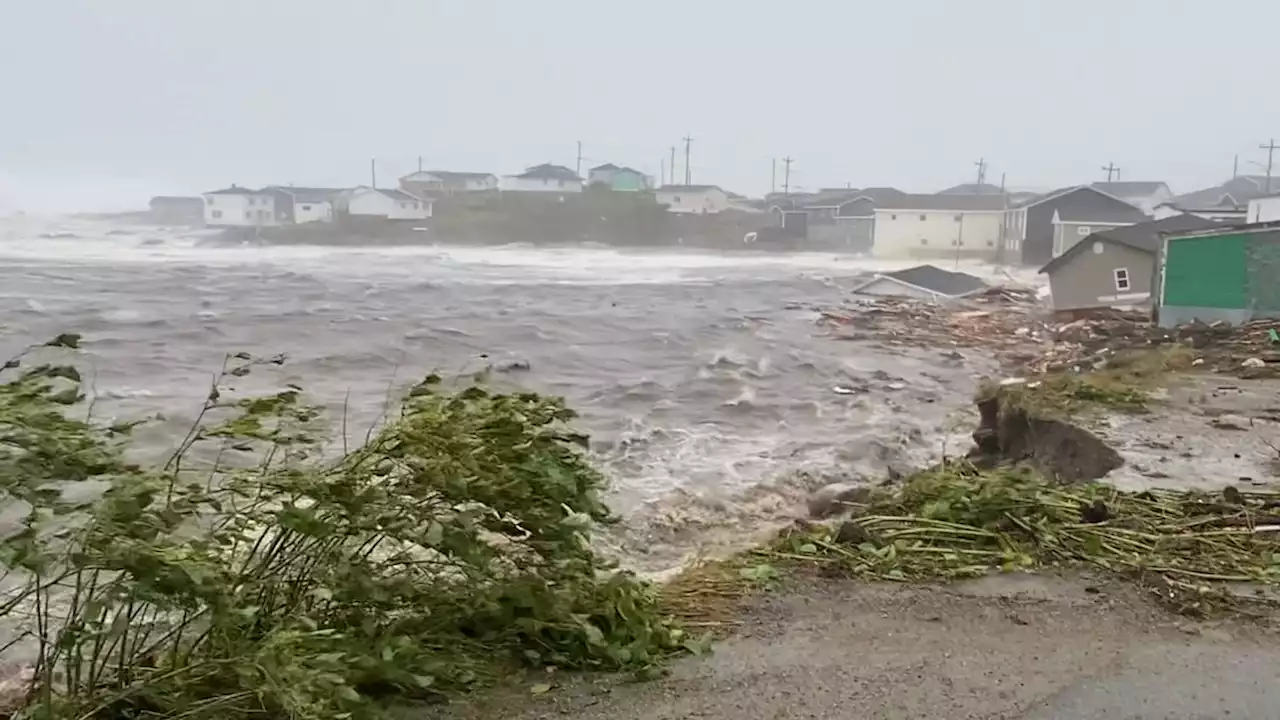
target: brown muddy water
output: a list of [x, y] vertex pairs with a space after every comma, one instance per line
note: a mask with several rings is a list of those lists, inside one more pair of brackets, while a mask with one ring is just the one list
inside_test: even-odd
[[129, 418], [160, 416], [138, 436], [145, 452], [161, 453], [185, 432], [226, 352], [288, 355], [281, 371], [255, 379], [258, 390], [296, 381], [346, 420], [349, 435], [361, 438], [400, 390], [430, 371], [449, 373], [516, 364], [520, 369], [495, 375], [496, 380], [566, 397], [593, 438], [591, 451], [611, 481], [611, 504], [624, 520], [603, 538], [628, 566], [651, 573], [671, 569], [692, 554], [721, 552], [744, 544], [800, 512], [806, 493], [832, 475], [882, 476], [887, 468], [921, 465], [941, 455], [949, 429], [954, 453], [972, 425], [965, 418], [975, 380], [996, 370], [990, 359], [966, 350], [964, 359], [943, 356], [950, 348], [905, 349], [898, 355], [855, 342], [834, 341], [815, 323], [818, 307], [838, 306], [861, 275], [895, 266], [831, 254], [711, 254], [580, 248], [206, 248], [200, 232], [64, 220], [0, 219], [0, 353], [6, 356], [63, 331], [84, 333], [98, 416]]

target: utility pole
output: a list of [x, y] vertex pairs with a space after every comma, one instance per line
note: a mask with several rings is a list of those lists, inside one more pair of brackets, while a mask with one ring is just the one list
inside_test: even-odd
[[1270, 194], [1272, 190], [1272, 176], [1274, 153], [1277, 147], [1274, 137], [1266, 145], [1259, 145], [1259, 148], [1267, 150], [1266, 175], [1266, 186], [1265, 190], [1266, 194]]
[[776, 193], [776, 171], [777, 159], [772, 157], [771, 162], [771, 185], [770, 194]]
[[683, 140], [685, 144], [685, 185], [691, 185], [690, 149], [693, 139], [690, 135], [686, 134]]
[[664, 186], [667, 184], [666, 169], [666, 158], [664, 157], [660, 159], [660, 186]]
[[789, 196], [789, 183], [791, 171], [791, 166], [794, 161], [790, 156], [788, 156], [784, 158], [783, 157], [784, 171], [783, 192], [785, 196]]
[[1119, 175], [1121, 168], [1115, 166], [1114, 162], [1109, 162], [1108, 166], [1104, 166], [1100, 169], [1107, 173], [1107, 177], [1106, 182], [1110, 183], [1113, 179], [1113, 175], [1117, 179], [1119, 179]]
[[370, 161], [371, 181], [371, 187], [375, 189], [377, 188], [376, 161], [377, 160], [372, 157]]
[[417, 161], [417, 168], [418, 172], [422, 172], [423, 168], [423, 161], [422, 156], [418, 156]]
[[670, 149], [669, 181], [671, 185], [675, 185], [675, 172], [676, 164], [675, 159], [676, 151], [676, 147], [673, 145]]
[[980, 158], [976, 163], [974, 163], [977, 168], [977, 185], [976, 189], [978, 193], [981, 193], [986, 176], [987, 164], [984, 158]]
[[582, 148], [582, 142], [577, 140], [577, 150], [575, 168], [575, 174], [581, 176]]
[[997, 245], [996, 261], [1000, 264], [1004, 264], [1005, 252], [1005, 246], [1008, 234], [1009, 212], [1008, 194], [1006, 191], [1006, 177], [1007, 173], [1002, 173], [1001, 177], [1000, 190], [1002, 201], [1002, 216]]
[[1233, 164], [1232, 178], [1239, 177], [1238, 168], [1239, 156], [1237, 153], [1234, 157]]

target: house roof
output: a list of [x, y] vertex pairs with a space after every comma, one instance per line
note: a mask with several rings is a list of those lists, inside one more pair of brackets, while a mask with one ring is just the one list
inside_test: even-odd
[[548, 163], [544, 163], [529, 168], [523, 173], [517, 175], [516, 177], [523, 178], [554, 179], [572, 181], [581, 181], [582, 179], [573, 171], [563, 166]]
[[979, 278], [968, 274], [944, 270], [932, 265], [922, 265], [893, 272], [879, 274], [873, 279], [855, 288], [855, 293], [879, 280], [888, 279], [902, 284], [952, 297], [958, 297], [987, 287], [986, 283]]
[[870, 187], [862, 189], [844, 189], [828, 191], [824, 191], [816, 196], [808, 196], [804, 198], [803, 207], [810, 209], [836, 207], [860, 199], [870, 199], [874, 204], [888, 198], [899, 197], [908, 194], [893, 187]]
[[493, 177], [493, 173], [479, 172], [467, 172], [434, 170], [416, 171], [399, 179], [404, 180], [412, 181], [417, 177], [426, 175], [433, 176], [442, 180], [480, 180]]
[[339, 188], [300, 187], [296, 186], [268, 186], [262, 191], [277, 191], [285, 193], [293, 197], [295, 201], [310, 202], [321, 202], [329, 200], [333, 196], [343, 191]]
[[1067, 223], [1084, 223], [1135, 224], [1144, 222], [1152, 218], [1135, 207], [1084, 208], [1058, 207], [1054, 212], [1055, 221]]
[[1117, 181], [1113, 182], [1094, 182], [1089, 186], [1120, 198], [1129, 197], [1148, 196], [1160, 191], [1161, 188], [1168, 189], [1167, 183], [1160, 181]]
[[390, 198], [401, 201], [424, 201], [420, 198], [403, 190], [393, 188], [370, 188]]
[[1136, 207], [1127, 201], [1100, 188], [1089, 185], [1073, 185], [1055, 189], [1048, 192], [1026, 198], [1012, 206], [1021, 209], [1035, 206], [1047, 201], [1079, 191], [1086, 191], [1098, 194], [1137, 209]]
[[963, 183], [940, 191], [936, 194], [1003, 194], [1003, 190], [999, 187], [988, 183]]
[[1005, 210], [1007, 198], [1003, 195], [971, 194], [904, 194], [895, 196], [891, 195], [876, 201], [876, 209], [927, 210], [985, 211]]
[[612, 163], [607, 163], [591, 168], [591, 171], [602, 170], [618, 170], [623, 169]]
[[1181, 214], [1158, 220], [1151, 220], [1133, 225], [1093, 233], [1074, 245], [1065, 252], [1052, 260], [1039, 270], [1040, 273], [1049, 273], [1069, 262], [1090, 247], [1094, 241], [1112, 242], [1154, 255], [1159, 251], [1162, 241], [1162, 234], [1200, 231], [1223, 226], [1219, 223], [1189, 214]]
[[259, 194], [260, 191], [236, 186], [237, 185], [232, 185], [231, 187], [204, 193], [204, 195], [250, 195]]
[[714, 189], [724, 191], [715, 185], [665, 185], [657, 189], [657, 192], [671, 193], [674, 192], [703, 192]]
[[1272, 177], [1270, 183], [1271, 187], [1268, 191], [1266, 177], [1242, 175], [1233, 178], [1219, 185], [1174, 197], [1167, 204], [1179, 209], [1192, 210], [1227, 210], [1244, 208], [1249, 200], [1264, 196], [1280, 189], [1280, 177]]

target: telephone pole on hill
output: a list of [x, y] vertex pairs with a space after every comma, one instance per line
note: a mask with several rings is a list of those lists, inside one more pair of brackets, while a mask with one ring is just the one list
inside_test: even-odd
[[576, 144], [577, 148], [575, 168], [575, 174], [581, 176], [582, 148], [582, 142], [577, 140]]
[[675, 170], [676, 166], [675, 162], [676, 151], [676, 147], [672, 146], [670, 149], [669, 180], [669, 184], [675, 185]]
[[1279, 147], [1273, 137], [1266, 145], [1259, 145], [1259, 148], [1267, 150], [1266, 175], [1266, 194], [1272, 193], [1272, 176], [1274, 152]]
[[685, 159], [685, 185], [691, 185], [690, 151], [693, 138], [687, 134], [683, 139], [685, 145], [684, 149]]
[[371, 187], [375, 189], [377, 188], [376, 161], [377, 160], [372, 157], [370, 161], [371, 181]]
[[1114, 162], [1109, 162], [1108, 166], [1104, 166], [1100, 169], [1107, 173], [1106, 182], [1110, 183], [1113, 179], [1113, 175], [1118, 181], [1121, 168], [1115, 166]]
[[981, 192], [985, 180], [987, 168], [987, 164], [984, 158], [980, 158], [976, 163], [974, 163], [977, 168], [977, 191]]
[[771, 185], [770, 194], [776, 193], [776, 171], [777, 159], [772, 157], [771, 162]]
[[783, 190], [784, 196], [789, 196], [789, 182], [791, 171], [791, 166], [794, 161], [789, 155], [783, 159], [784, 171]]

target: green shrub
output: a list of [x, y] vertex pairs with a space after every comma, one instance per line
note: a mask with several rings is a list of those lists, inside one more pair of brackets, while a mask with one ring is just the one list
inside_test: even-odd
[[[400, 409], [363, 446], [334, 458], [322, 453], [322, 414], [294, 386], [267, 397], [234, 400], [223, 382], [249, 374], [261, 361], [242, 354], [229, 358], [192, 431], [164, 467], [139, 467], [124, 458], [130, 427], [76, 419], [67, 411], [82, 399], [79, 375], [71, 365], [25, 366], [27, 355], [5, 365], [12, 378], [0, 385], [0, 490], [21, 522], [0, 544], [6, 587], [0, 620], [23, 629], [17, 641], [34, 647], [35, 677], [19, 718], [328, 718], [373, 716], [383, 695], [434, 698], [474, 686], [514, 663], [600, 669], [648, 669], [682, 642], [681, 633], [662, 617], [651, 588], [607, 563], [590, 548], [591, 527], [611, 519], [599, 496], [604, 480], [580, 454], [585, 438], [567, 430], [573, 415], [560, 401], [531, 394], [498, 394], [477, 386], [448, 392], [435, 376], [414, 387]], [[90, 482], [104, 491], [91, 505], [72, 505], [67, 491]], [[50, 345], [74, 349], [79, 338], [63, 335]]]

